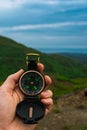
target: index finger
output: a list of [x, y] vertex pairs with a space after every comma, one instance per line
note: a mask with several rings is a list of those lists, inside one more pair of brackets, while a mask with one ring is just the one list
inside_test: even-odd
[[42, 73], [44, 69], [44, 65], [42, 63], [38, 63], [37, 66], [38, 67], [38, 71]]

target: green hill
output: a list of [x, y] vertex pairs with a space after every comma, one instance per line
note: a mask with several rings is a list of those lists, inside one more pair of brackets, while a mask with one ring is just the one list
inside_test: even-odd
[[1, 36], [0, 37], [0, 83], [1, 83], [5, 80], [8, 75], [15, 72], [21, 68], [25, 69], [26, 71], [25, 54], [31, 52], [36, 52], [41, 54], [41, 61], [45, 66], [45, 73], [51, 76], [53, 80], [53, 84], [52, 84], [51, 88], [53, 91], [55, 96], [60, 95], [66, 94], [76, 90], [85, 88], [87, 85], [87, 64], [75, 59], [70, 58], [66, 56], [64, 56], [60, 54], [46, 54], [39, 52], [38, 51], [31, 48], [29, 48], [8, 38]]
[[87, 53], [62, 53], [62, 55], [67, 56], [71, 58], [73, 58], [85, 63], [87, 63]]

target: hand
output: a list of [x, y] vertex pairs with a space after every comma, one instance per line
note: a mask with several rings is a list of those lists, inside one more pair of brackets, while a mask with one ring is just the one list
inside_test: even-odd
[[[18, 71], [17, 73], [10, 75], [2, 85], [0, 88], [0, 130], [34, 130], [34, 129], [36, 126], [36, 124], [32, 125], [28, 125], [23, 123], [21, 119], [17, 117], [15, 111], [16, 113], [16, 108], [17, 104], [23, 100], [24, 98], [24, 96], [20, 90], [18, 86], [18, 82], [20, 77], [24, 71], [22, 70]], [[52, 92], [50, 90], [46, 90], [41, 93], [41, 102], [43, 102], [46, 107], [46, 114], [51, 110], [53, 102], [52, 97]], [[49, 76], [45, 76], [45, 78], [47, 86], [51, 84], [51, 80]], [[43, 65], [39, 63], [38, 65], [38, 69], [41, 73], [43, 71], [44, 67]]]

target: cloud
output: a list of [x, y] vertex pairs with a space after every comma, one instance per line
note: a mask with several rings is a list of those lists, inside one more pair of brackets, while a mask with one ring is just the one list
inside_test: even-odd
[[56, 0], [45, 0], [47, 1], [43, 0], [0, 0], [0, 9], [12, 9], [16, 8], [21, 7], [21, 6], [27, 4], [25, 5], [30, 4], [55, 4], [59, 2]]
[[67, 48], [72, 47], [87, 48], [87, 22], [87, 0], [0, 0], [0, 34], [11, 38], [19, 42], [23, 43], [28, 46], [30, 46], [34, 48], [44, 47], [51, 48], [61, 48], [59, 47]]
[[30, 33], [26, 33], [22, 32], [24, 33], [20, 32], [16, 32], [18, 33], [11, 33], [11, 34], [9, 33], [5, 35], [17, 41], [18, 42], [24, 43], [26, 46], [34, 48], [49, 48], [47, 49], [53, 48], [57, 48], [55, 49], [62, 48], [87, 48], [87, 44], [86, 43], [87, 39], [86, 36], [68, 36], [70, 37], [66, 36], [48, 36], [44, 34], [43, 36], [43, 34], [37, 35], [39, 34], [35, 35]]
[[87, 3], [87, 1], [85, 0], [65, 0], [67, 1], [62, 1], [62, 3], [65, 2], [63, 3], [70, 4], [83, 4]]
[[86, 4], [87, 2], [86, 0], [62, 0], [64, 1], [58, 0], [0, 0], [0, 10], [8, 9], [12, 9], [20, 7], [25, 5], [32, 4], [40, 4], [53, 5], [72, 5], [75, 4], [73, 5], [78, 4]]
[[19, 7], [20, 3], [20, 0], [13, 0], [15, 1], [7, 0], [3, 0], [5, 1], [1, 0], [0, 3], [0, 10], [8, 9], [12, 9], [16, 7]]
[[0, 30], [1, 32], [6, 31], [17, 31], [30, 30], [43, 29], [50, 28], [54, 29], [52, 28], [60, 28], [68, 26], [87, 26], [87, 21], [80, 21], [76, 22], [64, 22], [58, 23], [44, 24], [35, 24], [31, 25], [33, 24], [26, 25], [22, 25], [10, 27], [0, 27]]

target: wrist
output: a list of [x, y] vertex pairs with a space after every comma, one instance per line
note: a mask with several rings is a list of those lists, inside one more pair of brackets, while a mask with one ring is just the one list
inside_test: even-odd
[[24, 124], [20, 126], [19, 124], [13, 125], [12, 123], [12, 125], [1, 127], [0, 126], [0, 130], [35, 130], [35, 129], [37, 125], [35, 123], [34, 125]]
[[24, 124], [20, 126], [19, 125], [19, 124], [15, 126], [13, 125], [12, 125], [5, 129], [0, 129], [3, 130], [35, 130], [36, 124], [34, 125]]

